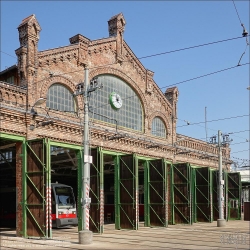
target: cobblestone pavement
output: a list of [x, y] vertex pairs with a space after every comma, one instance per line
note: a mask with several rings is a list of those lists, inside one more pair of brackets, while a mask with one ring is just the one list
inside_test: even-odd
[[65, 250], [76, 249], [201, 249], [250, 249], [250, 239], [249, 234], [250, 226], [250, 222], [239, 220], [226, 222], [226, 227], [217, 227], [217, 222], [209, 223], [196, 223], [192, 225], [170, 225], [166, 228], [154, 228], [144, 227], [142, 223], [141, 223], [138, 231], [122, 230], [114, 230], [114, 224], [105, 225], [103, 234], [93, 234], [93, 243], [89, 245], [80, 245], [78, 242], [78, 234], [77, 227], [60, 229], [53, 229], [53, 239], [26, 239], [15, 236], [15, 231], [13, 230], [1, 228], [1, 241], [0, 245], [2, 250], [27, 249], [53, 249], [57, 250], [61, 249]]

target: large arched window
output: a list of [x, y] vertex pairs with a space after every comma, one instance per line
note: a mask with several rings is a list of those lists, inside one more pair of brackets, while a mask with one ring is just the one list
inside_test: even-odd
[[51, 85], [48, 91], [47, 96], [46, 106], [50, 108], [51, 109], [62, 111], [66, 111], [73, 112], [75, 111], [75, 106], [74, 99], [72, 94], [64, 85], [57, 83], [52, 85]]
[[[124, 81], [116, 76], [110, 75], [98, 75], [98, 82], [103, 83], [103, 88], [97, 90], [91, 94], [90, 101], [90, 110], [93, 111], [92, 118], [103, 121], [109, 123], [116, 124], [116, 120], [118, 126], [121, 126], [135, 130], [142, 131], [143, 129], [143, 112], [141, 103], [139, 98], [132, 88]], [[122, 106], [118, 111], [112, 108], [109, 102], [110, 95], [113, 91], [119, 94], [122, 100]]]
[[160, 137], [162, 137], [166, 138], [166, 128], [163, 122], [160, 117], [155, 117], [152, 122], [152, 129], [151, 131], [152, 135]]

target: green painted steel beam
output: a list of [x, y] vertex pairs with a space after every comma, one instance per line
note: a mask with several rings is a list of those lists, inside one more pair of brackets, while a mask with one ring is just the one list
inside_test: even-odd
[[25, 139], [22, 143], [22, 227], [23, 237], [26, 238], [27, 238], [27, 213], [26, 209], [27, 197], [27, 182], [26, 178], [27, 166], [27, 149]]
[[116, 156], [114, 161], [115, 165], [115, 229], [121, 229], [120, 222], [120, 189], [120, 165], [119, 158], [120, 157]]
[[[50, 143], [51, 141], [52, 140], [48, 139], [46, 141], [46, 149], [45, 147], [46, 153], [46, 158], [47, 174], [46, 183], [46, 187], [49, 187], [50, 192], [52, 191], [51, 188], [51, 147]], [[47, 214], [48, 218], [49, 229], [47, 229], [46, 234], [47, 238], [52, 238], [52, 228], [50, 228], [50, 222], [52, 225], [52, 219], [50, 215], [51, 212], [52, 214], [52, 206], [50, 206], [51, 211]], [[50, 193], [50, 197], [52, 197], [53, 194]], [[46, 208], [48, 205], [48, 203], [46, 203]], [[52, 200], [51, 203], [52, 205]], [[47, 193], [47, 190], [46, 191]]]
[[117, 152], [116, 151], [104, 150], [102, 148], [102, 153], [106, 155], [111, 155], [116, 156], [127, 155], [125, 153]]
[[15, 141], [25, 141], [25, 137], [24, 136], [20, 136], [14, 135], [3, 133], [1, 131], [0, 135], [0, 139], [7, 139]]
[[56, 147], [60, 147], [69, 149], [82, 150], [83, 148], [83, 146], [82, 146], [71, 144], [59, 142], [50, 141], [50, 146]]

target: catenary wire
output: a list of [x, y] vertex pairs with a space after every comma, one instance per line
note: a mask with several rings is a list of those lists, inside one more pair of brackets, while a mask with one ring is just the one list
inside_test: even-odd
[[249, 117], [249, 115], [241, 115], [239, 116], [235, 116], [223, 118], [212, 120], [204, 122], [191, 123], [187, 125], [185, 125], [177, 126], [176, 128], [184, 127], [187, 126], [194, 125], [211, 122], [223, 120], [231, 119], [243, 117], [247, 117], [245, 116]]
[[240, 151], [232, 152], [231, 153], [231, 154], [240, 153], [241, 152], [250, 151], [249, 149]]
[[234, 5], [234, 7], [236, 11], [240, 24], [242, 24], [238, 11], [235, 4], [234, 0], [232, 0], [232, 1]]

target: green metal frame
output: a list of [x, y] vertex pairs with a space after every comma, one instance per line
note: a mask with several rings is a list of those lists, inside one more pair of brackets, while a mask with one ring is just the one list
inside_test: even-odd
[[[129, 229], [138, 230], [139, 220], [139, 214], [138, 191], [138, 160], [135, 155], [135, 154], [131, 155], [126, 155], [123, 157], [127, 157], [129, 156], [133, 157], [133, 171], [129, 170], [130, 166], [127, 165], [123, 159], [122, 155], [120, 155], [116, 158], [115, 175], [115, 208], [116, 214], [115, 225], [116, 229]], [[132, 199], [132, 203], [128, 203], [125, 203], [121, 202], [121, 197], [120, 193], [121, 191], [121, 187], [124, 189], [128, 196]], [[128, 172], [132, 175], [132, 178], [121, 178], [121, 163], [126, 167]], [[134, 209], [135, 209], [134, 218], [132, 218], [126, 213], [125, 208], [125, 207], [129, 208], [128, 207], [129, 204], [131, 204], [133, 210]], [[122, 228], [121, 223], [121, 211], [127, 220], [129, 226], [125, 228]], [[131, 194], [128, 189], [130, 188], [130, 187], [123, 184], [123, 181], [131, 181], [132, 179], [133, 185], [133, 190]]]
[[[48, 159], [50, 155], [50, 149], [49, 145], [48, 140], [42, 139], [38, 139], [34, 140], [26, 141], [25, 149], [24, 154], [25, 152], [26, 159], [25, 166], [23, 170], [23, 197], [24, 215], [23, 213], [24, 221], [24, 237], [52, 238], [52, 231], [50, 228], [46, 228], [46, 225], [40, 225], [36, 218], [30, 209], [32, 206], [36, 206], [40, 207], [42, 206], [41, 210], [43, 211], [45, 219], [46, 221], [46, 206], [48, 205], [46, 202], [46, 187], [50, 187], [50, 159]], [[35, 158], [42, 166], [42, 171], [27, 171], [28, 162], [27, 161], [27, 155], [28, 157], [27, 150], [29, 149], [31, 153]], [[27, 191], [28, 183], [29, 182], [37, 192], [42, 199], [42, 203], [35, 204], [33, 203], [28, 203]], [[38, 231], [36, 232], [41, 235], [28, 235], [27, 230], [27, 221], [28, 213], [37, 227]], [[43, 146], [43, 159], [40, 159], [38, 155], [37, 155], [29, 144], [33, 142], [38, 142], [41, 141]], [[33, 182], [31, 176], [34, 174], [41, 174], [42, 178], [46, 180], [43, 184], [42, 190], [39, 190]]]
[[[82, 209], [81, 205], [82, 195], [82, 184], [83, 164], [83, 146], [69, 144], [60, 142], [50, 141], [50, 147], [48, 148], [55, 147], [59, 147], [63, 148], [72, 149], [76, 151], [77, 165], [77, 209], [78, 227], [78, 231], [82, 231], [83, 230]], [[49, 157], [50, 159], [52, 158], [50, 157]]]
[[115, 229], [120, 229], [120, 207], [119, 209], [120, 201], [120, 185], [119, 181], [120, 171], [120, 163], [119, 158], [118, 156], [114, 156], [115, 170], [114, 187], [115, 185], [115, 203], [114, 201], [115, 209]]
[[[50, 139], [47, 139], [46, 142], [47, 143], [46, 150], [46, 157], [47, 175], [46, 179], [47, 181], [47, 186], [50, 190], [50, 197], [52, 197], [51, 185], [51, 153]], [[46, 228], [46, 234], [48, 238], [52, 238], [52, 227], [48, 226], [50, 227]], [[52, 213], [52, 201], [50, 201], [51, 205], [50, 206], [50, 210], [48, 215], [48, 221], [50, 225], [50, 222], [52, 226], [52, 219], [50, 213]], [[47, 202], [46, 205], [47, 207]]]
[[3, 133], [1, 131], [0, 135], [0, 139], [7, 139], [15, 141], [20, 141], [24, 142], [25, 141], [25, 137], [21, 136], [14, 135]]
[[[198, 212], [204, 216], [205, 221], [210, 222], [214, 221], [213, 220], [212, 207], [212, 182], [211, 184], [212, 178], [212, 174], [209, 168], [200, 167], [200, 168], [195, 167], [194, 169], [193, 167], [193, 175], [194, 193], [193, 197], [194, 202], [193, 209], [193, 220], [194, 222], [198, 222]], [[197, 179], [198, 173], [202, 179], [202, 183], [197, 183]], [[202, 172], [205, 168], [207, 172], [207, 179]], [[197, 195], [198, 193], [201, 197], [202, 202], [198, 201]], [[208, 212], [203, 210], [205, 206], [205, 210], [207, 210], [207, 208], [209, 208], [210, 214], [205, 213]]]
[[[22, 142], [22, 155], [21, 153], [22, 159], [22, 179], [27, 165], [26, 164], [26, 146], [25, 137], [21, 136], [13, 135], [0, 132], [0, 139], [9, 139], [9, 140]], [[21, 203], [22, 211], [22, 229], [19, 233], [25, 237], [26, 239], [27, 235], [27, 222], [26, 215], [25, 204], [24, 200], [26, 200], [26, 191], [25, 193], [26, 188], [24, 179], [23, 179], [22, 180], [22, 199]]]
[[[101, 220], [101, 180], [104, 178], [100, 176], [103, 174], [103, 165], [99, 163], [102, 162], [100, 159], [101, 148], [91, 149], [91, 154], [93, 158], [93, 160], [90, 167], [90, 196], [91, 200], [90, 209], [90, 230], [95, 233], [102, 233], [103, 231], [103, 226]], [[92, 187], [93, 181], [95, 185]], [[92, 216], [93, 213], [93, 218]]]
[[[166, 210], [167, 204], [166, 196], [167, 190], [167, 177], [166, 162], [162, 159], [157, 160], [151, 160], [145, 161], [144, 166], [145, 171], [144, 172], [144, 183], [145, 191], [144, 198], [145, 222], [145, 226], [154, 227], [154, 226], [161, 227], [167, 227], [168, 223], [167, 218], [167, 208]], [[154, 165], [155, 161], [160, 161], [162, 165], [162, 173], [156, 168], [158, 167]], [[151, 199], [151, 193], [155, 193], [154, 199], [160, 198], [161, 202], [152, 202], [153, 196]], [[153, 180], [152, 172], [158, 173], [159, 180]], [[155, 211], [161, 206], [163, 211]], [[160, 191], [157, 186], [161, 186], [162, 190]], [[152, 220], [150, 215], [152, 212]], [[152, 221], [154, 217], [155, 221]]]
[[[192, 224], [193, 220], [192, 219], [192, 203], [193, 197], [192, 199], [193, 194], [192, 175], [192, 171], [191, 167], [189, 163], [185, 163], [187, 171], [187, 176], [186, 176], [178, 169], [178, 165], [183, 165], [185, 164], [180, 164], [176, 163], [178, 164], [173, 164], [171, 170], [172, 196], [172, 210], [171, 208], [172, 216], [172, 224], [176, 224], [175, 217], [175, 211], [177, 211], [181, 216], [183, 218], [184, 224]], [[183, 182], [181, 183], [175, 183], [174, 180], [174, 175], [175, 171], [182, 176]], [[179, 210], [178, 206], [182, 207], [186, 206], [189, 210], [189, 214], [188, 216], [184, 215], [180, 209]], [[186, 202], [181, 202], [177, 203], [175, 200], [175, 193], [180, 195], [185, 201]], [[181, 189], [185, 184], [187, 188], [187, 196], [185, 196], [182, 192], [178, 187], [179, 185]]]
[[[226, 205], [228, 210], [227, 215], [227, 220], [240, 220], [241, 218], [241, 192], [242, 188], [241, 179], [240, 173], [232, 173], [228, 172], [226, 175], [227, 196], [227, 201]], [[238, 175], [238, 177], [239, 183], [235, 182], [235, 180], [229, 175]], [[236, 208], [232, 208], [231, 205], [231, 201], [235, 201], [236, 202], [238, 207]], [[237, 213], [236, 217], [231, 217], [231, 210], [235, 210], [236, 215]], [[235, 187], [229, 187], [229, 181], [235, 185]]]

